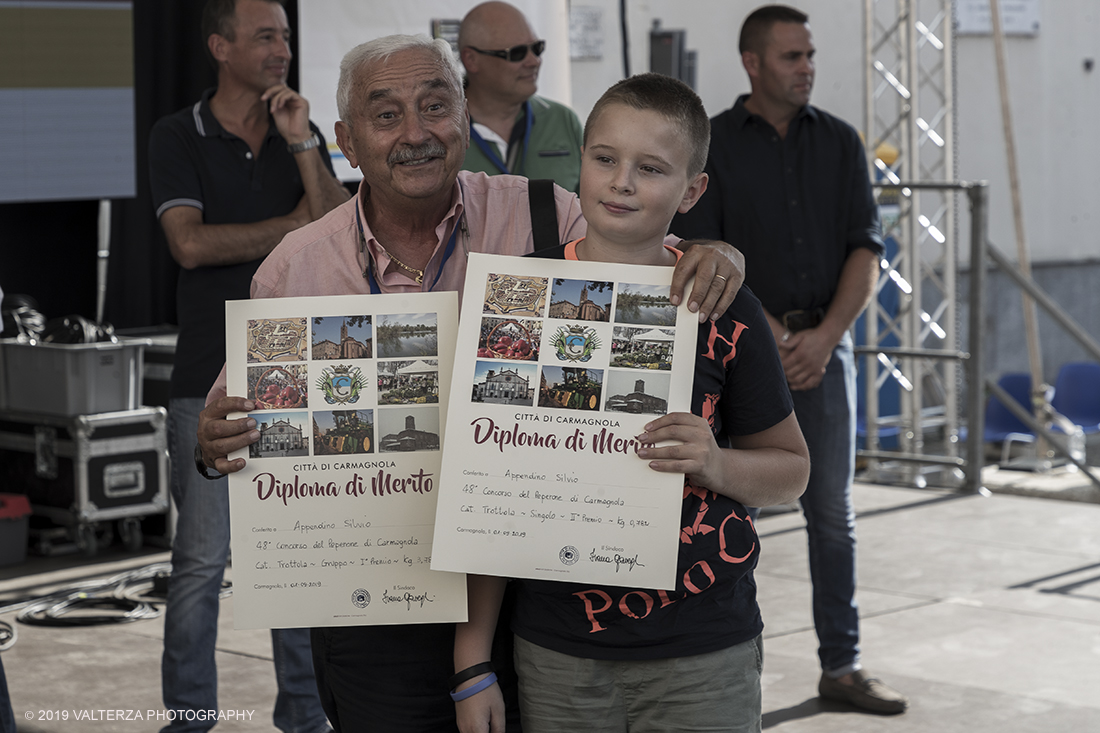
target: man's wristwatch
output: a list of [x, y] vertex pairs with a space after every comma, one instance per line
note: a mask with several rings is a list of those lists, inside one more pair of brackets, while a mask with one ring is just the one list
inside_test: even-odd
[[301, 142], [287, 145], [288, 151], [292, 154], [303, 152], [319, 146], [321, 142], [320, 139], [316, 133], [312, 133], [309, 138]]
[[196, 469], [203, 478], [209, 480], [216, 480], [222, 478], [224, 474], [211, 474], [207, 465], [205, 464], [201, 446], [197, 443], [194, 450], [194, 457]]

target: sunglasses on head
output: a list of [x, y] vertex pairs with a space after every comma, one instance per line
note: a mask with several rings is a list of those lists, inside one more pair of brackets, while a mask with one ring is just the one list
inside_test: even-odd
[[545, 40], [539, 40], [530, 44], [522, 44], [514, 46], [508, 49], [498, 50], [483, 50], [469, 45], [470, 49], [480, 54], [497, 57], [510, 62], [518, 62], [522, 61], [527, 57], [528, 49], [537, 57], [541, 56], [545, 48], [546, 43]]

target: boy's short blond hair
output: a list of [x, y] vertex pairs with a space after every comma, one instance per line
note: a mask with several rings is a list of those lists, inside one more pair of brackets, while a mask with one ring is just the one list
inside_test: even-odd
[[614, 103], [623, 104], [638, 110], [652, 110], [662, 115], [679, 127], [689, 145], [688, 177], [692, 178], [703, 171], [708, 155], [710, 136], [710, 124], [704, 105], [696, 93], [684, 83], [671, 77], [655, 73], [643, 73], [620, 81], [608, 89], [593, 106], [585, 125], [583, 143], [587, 146], [589, 130], [607, 106]]

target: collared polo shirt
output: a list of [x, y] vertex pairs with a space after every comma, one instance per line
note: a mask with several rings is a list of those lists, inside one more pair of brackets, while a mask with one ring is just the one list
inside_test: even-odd
[[[523, 137], [526, 126], [524, 111], [518, 116], [511, 140], [505, 141], [472, 119], [471, 126], [476, 127], [486, 140], [487, 144], [494, 147], [500, 161], [514, 161], [507, 172], [533, 179], [550, 179], [566, 190], [577, 192], [579, 187], [583, 130], [575, 112], [566, 106], [536, 95], [529, 99], [533, 117], [529, 138], [526, 142], [526, 158], [523, 158]], [[493, 176], [504, 172], [479, 148], [471, 134], [471, 142], [467, 150], [463, 168], [470, 171], [481, 171]]]
[[[206, 89], [198, 103], [159, 120], [151, 131], [149, 144], [150, 182], [158, 219], [169, 207], [188, 206], [201, 210], [204, 224], [252, 223], [291, 213], [305, 193], [298, 166], [272, 121], [257, 157], [246, 142], [223, 128], [210, 110], [209, 100], [217, 89]], [[172, 379], [172, 397], [204, 397], [225, 359], [225, 300], [247, 298], [252, 277], [263, 258], [244, 263], [180, 270], [177, 288], [177, 311], [180, 330]], [[311, 123], [311, 128], [322, 141], [322, 157], [331, 173], [332, 167], [320, 131]]]
[[[364, 179], [357, 195], [316, 222], [288, 234], [258, 270], [253, 280], [251, 298], [370, 293], [369, 283], [364, 274], [369, 265], [383, 293], [456, 290], [462, 296], [468, 251], [521, 256], [534, 250], [526, 179], [508, 175], [494, 176], [460, 171], [453, 187], [450, 209], [436, 227], [437, 245], [425, 269], [424, 280], [420, 284], [399, 268], [387, 273], [391, 261], [383, 243], [375, 239], [361, 205], [370, 190]], [[587, 228], [576, 196], [559, 188], [554, 188], [559, 232], [563, 242], [583, 236]], [[453, 253], [444, 261], [447, 240], [457, 226], [460, 230]], [[363, 227], [366, 252], [360, 247], [356, 212]], [[460, 232], [463, 221], [469, 237]]]

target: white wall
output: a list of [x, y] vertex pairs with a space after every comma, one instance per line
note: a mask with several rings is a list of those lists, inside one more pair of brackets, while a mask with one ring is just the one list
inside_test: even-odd
[[[1018, 152], [1026, 233], [1033, 261], [1100, 258], [1099, 215], [1091, 212], [1100, 196], [1100, 135], [1090, 131], [1100, 119], [1100, 0], [1059, 0], [1040, 4], [1041, 30], [1037, 36], [1007, 38], [1008, 71]], [[764, 0], [628, 0], [632, 73], [648, 71], [648, 32], [655, 18], [667, 29], [686, 29], [687, 47], [699, 51], [698, 90], [710, 115], [729, 107], [749, 86], [736, 49], [741, 20]], [[992, 41], [989, 36], [957, 37], [956, 153], [959, 179], [991, 181], [990, 239], [1014, 257], [1015, 244]], [[303, 43], [303, 92], [310, 81], [316, 89], [309, 98], [316, 108], [332, 96], [336, 81], [309, 75], [316, 49], [309, 46], [304, 35], [312, 27], [326, 31], [326, 54], [342, 53], [355, 43], [411, 25], [414, 31], [425, 29], [430, 16], [460, 17], [476, 3], [453, 0], [406, 0], [400, 4], [379, 0], [307, 0], [301, 4]], [[622, 77], [618, 0], [568, 0], [573, 5], [602, 9], [603, 59], [565, 62], [564, 0], [512, 0], [530, 15], [537, 32], [550, 40], [540, 92], [572, 105], [583, 121], [599, 94]], [[809, 15], [817, 51], [817, 79], [812, 102], [861, 128], [863, 119], [863, 0], [794, 0]], [[965, 201], [961, 201], [960, 231], [966, 235]], [[1091, 73], [1083, 69], [1084, 58], [1096, 59]]]
[[[697, 89], [709, 113], [713, 115], [731, 106], [738, 95], [749, 90], [749, 82], [741, 64], [737, 43], [741, 22], [756, 7], [764, 3], [760, 0], [630, 0], [628, 7], [632, 74], [649, 70], [649, 33], [654, 19], [660, 20], [662, 29], [686, 29], [687, 48], [698, 51]], [[858, 127], [862, 119], [862, 0], [812, 0], [797, 5], [810, 15], [818, 62], [814, 103], [847, 120]], [[622, 51], [618, 21], [618, 0], [572, 0], [572, 4], [598, 7], [603, 10], [605, 48], [602, 61], [573, 61], [573, 104], [582, 120], [603, 91], [622, 77]]]
[[[1006, 38], [1007, 71], [1013, 115], [1025, 229], [1033, 261], [1100, 258], [1100, 239], [1097, 234], [1100, 212], [1092, 213], [1100, 196], [1100, 137], [1095, 132], [1100, 116], [1100, 67], [1088, 72], [1083, 67], [1084, 58], [1093, 58], [1100, 65], [1100, 4], [1093, 0], [1060, 0], [1042, 5], [1041, 31], [1035, 38], [1013, 37]], [[961, 178], [990, 180], [990, 239], [1015, 260], [1016, 248], [993, 45], [990, 37], [959, 37], [956, 48], [958, 86], [956, 150]]]
[[[1100, 122], [1100, 3], [1095, 0], [1062, 0], [1041, 4], [1041, 29], [1037, 37], [1007, 37], [1008, 74], [1015, 132], [1026, 236], [1033, 262], [1100, 258], [1100, 212], [1092, 213], [1100, 196], [1100, 137], [1093, 130]], [[990, 239], [1015, 259], [1016, 246], [992, 40], [990, 36], [961, 36], [956, 39], [956, 153], [959, 179], [991, 181]], [[648, 70], [648, 32], [655, 17], [665, 28], [686, 29], [688, 47], [699, 51], [698, 91], [711, 115], [730, 106], [738, 94], [748, 91], [748, 82], [737, 52], [737, 35], [743, 18], [762, 2], [755, 0], [633, 0], [628, 4], [632, 73]], [[859, 0], [804, 0], [795, 4], [809, 14], [817, 52], [817, 76], [813, 103], [863, 128], [863, 3]], [[603, 8], [605, 48], [603, 61], [573, 61], [573, 102], [582, 119], [603, 90], [622, 76], [618, 0], [573, 0], [574, 4]], [[1085, 58], [1095, 59], [1092, 72], [1084, 70]], [[967, 232], [964, 211], [959, 231]]]

